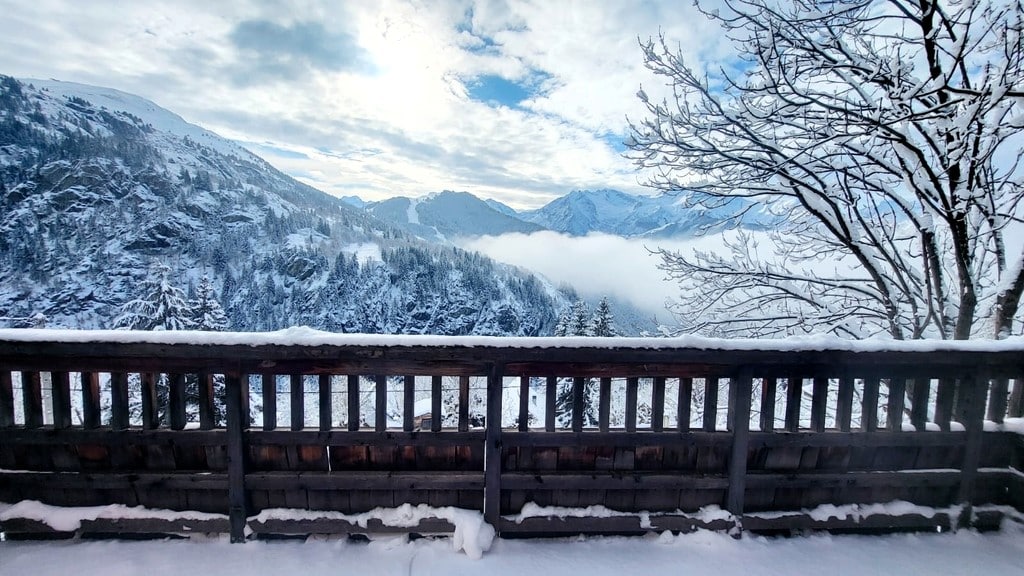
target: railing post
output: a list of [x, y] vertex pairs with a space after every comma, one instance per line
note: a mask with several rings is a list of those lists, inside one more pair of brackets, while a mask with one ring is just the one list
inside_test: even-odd
[[961, 467], [961, 476], [957, 500], [963, 507], [958, 523], [958, 527], [970, 527], [972, 514], [972, 501], [976, 484], [983, 437], [983, 423], [988, 380], [980, 368], [975, 367], [973, 371], [965, 374], [957, 383], [960, 389], [959, 399], [965, 422], [961, 422], [966, 428], [964, 455]]
[[245, 463], [246, 451], [244, 431], [248, 427], [249, 419], [247, 413], [243, 414], [243, 403], [242, 382], [248, 377], [229, 373], [226, 377], [226, 418], [228, 477], [228, 490], [230, 533], [231, 543], [245, 543], [245, 530], [247, 514], [246, 506], [247, 498], [245, 483]]
[[0, 428], [11, 427], [14, 425], [14, 399], [11, 372], [6, 370], [0, 370]]
[[501, 495], [501, 485], [502, 463], [501, 459], [502, 445], [501, 435], [502, 397], [503, 377], [504, 367], [500, 365], [493, 365], [490, 370], [488, 377], [484, 470], [485, 487], [484, 502], [484, 515], [485, 521], [492, 525], [497, 532], [499, 528]]
[[733, 436], [728, 468], [729, 482], [727, 497], [727, 510], [735, 517], [739, 527], [742, 531], [742, 517], [744, 509], [745, 486], [749, 440], [749, 423], [751, 408], [752, 384], [752, 371], [750, 367], [743, 366], [732, 376], [730, 384], [730, 406], [734, 407], [730, 412], [731, 418], [727, 425]]

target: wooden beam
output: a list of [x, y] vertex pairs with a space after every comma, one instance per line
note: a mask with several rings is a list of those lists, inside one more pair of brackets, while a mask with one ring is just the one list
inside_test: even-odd
[[736, 376], [730, 379], [730, 405], [734, 407], [729, 427], [733, 434], [733, 438], [728, 466], [729, 484], [726, 501], [728, 511], [735, 516], [741, 516], [744, 510], [745, 484], [747, 472], [747, 463], [752, 386], [752, 371], [748, 368], [741, 368]]
[[864, 432], [872, 432], [878, 429], [878, 410], [879, 388], [879, 377], [875, 375], [870, 375], [863, 379], [862, 401], [861, 412], [862, 416], [861, 429]]
[[332, 375], [320, 374], [318, 377], [318, 398], [319, 430], [330, 430], [333, 426], [333, 406], [332, 383]]
[[611, 378], [605, 377], [600, 379], [599, 384], [599, 411], [598, 424], [600, 432], [608, 432], [610, 425], [611, 384]]
[[635, 377], [626, 378], [625, 420], [625, 428], [627, 432], [635, 432], [637, 428], [637, 402], [639, 379]]
[[414, 418], [418, 416], [415, 412], [415, 376], [409, 375], [405, 375], [403, 383], [403, 431], [412, 431], [414, 427]]
[[689, 377], [681, 377], [679, 380], [679, 386], [677, 402], [677, 424], [679, 432], [688, 432], [690, 428], [692, 401], [693, 378]]
[[14, 401], [12, 379], [11, 372], [0, 367], [0, 428], [10, 427], [14, 426]]
[[157, 381], [158, 375], [153, 373], [148, 372], [140, 374], [141, 400], [141, 405], [142, 427], [145, 429], [153, 429], [158, 428], [160, 423], [159, 410], [159, 401], [157, 391]]
[[573, 432], [579, 432], [583, 430], [584, 402], [585, 387], [586, 379], [578, 377], [573, 379], [572, 386], [572, 404], [571, 425]]
[[934, 421], [939, 426], [941, 430], [946, 431], [950, 430], [950, 422], [952, 421], [956, 382], [954, 378], [939, 378], [936, 394], [936, 403]]
[[719, 387], [720, 382], [718, 377], [709, 377], [705, 379], [703, 429], [709, 432], [715, 431], [717, 427], [718, 397]]
[[442, 403], [442, 376], [432, 376], [431, 385], [431, 432], [441, 432], [443, 422]]
[[215, 408], [214, 374], [206, 372], [202, 372], [197, 375], [199, 414], [199, 425], [200, 429], [209, 430], [217, 427]]
[[911, 423], [917, 431], [925, 431], [928, 418], [928, 412], [931, 380], [927, 378], [918, 378], [913, 380], [913, 388], [911, 400]]
[[83, 421], [83, 427], [90, 429], [99, 427], [101, 424], [101, 406], [99, 380], [99, 375], [94, 372], [80, 372], [80, 378], [82, 399]]
[[777, 386], [777, 378], [773, 377], [760, 379], [762, 383], [760, 409], [759, 429], [764, 432], [772, 432], [775, 428], [775, 413]]
[[992, 383], [988, 405], [987, 420], [1002, 424], [1003, 423], [1007, 412], [1009, 385], [1009, 380], [1006, 378], [997, 378]]
[[230, 539], [233, 544], [245, 542], [246, 519], [248, 515], [246, 507], [247, 497], [245, 482], [245, 455], [248, 450], [245, 443], [244, 429], [248, 428], [248, 413], [243, 413], [242, 379], [236, 375], [227, 375], [225, 380], [226, 394], [226, 424], [228, 472], [228, 513], [230, 525]]
[[664, 414], [665, 400], [666, 378], [662, 376], [653, 377], [652, 386], [652, 416], [651, 429], [655, 432], [662, 432], [664, 429]]
[[360, 377], [357, 375], [347, 375], [348, 424], [347, 429], [350, 431], [359, 431], [361, 424], [360, 403]]
[[40, 373], [34, 372], [22, 372], [21, 376], [23, 403], [24, 424], [26, 428], [36, 428], [43, 425], [43, 410]]
[[965, 372], [958, 382], [961, 392], [961, 400], [963, 411], [967, 421], [962, 423], [966, 429], [966, 434], [963, 459], [960, 472], [961, 476], [957, 499], [963, 507], [959, 525], [966, 527], [970, 527], [972, 512], [972, 499], [975, 491], [982, 449], [982, 442], [984, 427], [985, 403], [987, 395], [987, 377], [981, 376], [983, 370], [979, 368]]
[[277, 378], [275, 374], [267, 372], [263, 372], [261, 376], [263, 407], [263, 430], [273, 430], [277, 428]]
[[528, 431], [529, 427], [529, 410], [530, 376], [520, 376], [519, 383], [519, 412], [517, 425], [518, 431]]
[[854, 385], [854, 379], [848, 374], [843, 374], [839, 380], [837, 399], [836, 422], [837, 429], [842, 432], [850, 432], [852, 427], [852, 416]]
[[484, 475], [485, 479], [484, 502], [484, 520], [496, 529], [499, 525], [501, 501], [502, 479], [502, 427], [503, 367], [496, 364], [490, 371], [487, 382], [486, 439], [484, 454]]
[[304, 387], [304, 378], [302, 374], [296, 374], [294, 373], [290, 375], [289, 399], [290, 407], [290, 428], [293, 430], [301, 430], [305, 428], [305, 410]]
[[902, 378], [889, 378], [889, 394], [887, 406], [887, 428], [893, 432], [898, 432], [902, 431], [903, 416], [905, 406], [906, 384], [906, 379]]
[[379, 374], [374, 377], [375, 381], [375, 424], [374, 428], [377, 432], [387, 430], [387, 375]]
[[460, 376], [459, 381], [458, 419], [458, 430], [463, 432], [468, 430], [469, 426], [469, 398], [470, 380], [468, 376]]
[[787, 396], [785, 414], [785, 430], [788, 432], [798, 432], [800, 428], [800, 419], [801, 413], [800, 408], [802, 396], [803, 377], [798, 375], [791, 375], [787, 377]]
[[550, 432], [555, 431], [557, 401], [557, 377], [550, 375], [546, 377], [545, 392], [545, 404], [546, 408], [545, 415], [545, 431]]
[[826, 421], [827, 398], [829, 379], [825, 377], [817, 376], [812, 379], [812, 396], [810, 426], [811, 430], [817, 432], [824, 432]]

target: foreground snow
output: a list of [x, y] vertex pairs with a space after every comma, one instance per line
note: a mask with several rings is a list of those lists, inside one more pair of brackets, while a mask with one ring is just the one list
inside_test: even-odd
[[478, 561], [456, 552], [447, 540], [421, 540], [410, 542], [402, 538], [361, 543], [344, 541], [258, 542], [232, 545], [223, 540], [127, 542], [120, 541], [0, 542], [0, 575], [34, 576], [39, 575], [114, 576], [144, 574], [151, 576], [215, 573], [219, 576], [301, 574], [308, 576], [347, 574], [387, 575], [476, 574], [520, 576], [525, 574], [600, 575], [652, 574], [736, 576], [757, 575], [822, 575], [926, 574], [930, 576], [975, 574], [996, 575], [1021, 574], [1024, 555], [1024, 527], [1010, 524], [1000, 533], [984, 535], [968, 531], [954, 533], [880, 536], [840, 536], [818, 535], [786, 539], [749, 537], [737, 541], [721, 533], [701, 532], [677, 536], [666, 534], [644, 538], [596, 538], [557, 540], [496, 540], [491, 552]]

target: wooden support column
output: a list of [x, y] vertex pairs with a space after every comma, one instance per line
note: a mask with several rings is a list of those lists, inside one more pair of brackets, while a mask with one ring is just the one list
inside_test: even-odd
[[21, 376], [23, 400], [23, 406], [25, 422], [24, 424], [26, 428], [37, 428], [43, 426], [43, 412], [40, 374], [37, 372], [22, 372]]
[[214, 387], [214, 375], [207, 373], [201, 373], [197, 375], [198, 381], [199, 419], [200, 425], [200, 429], [205, 430], [216, 428], [215, 400]]
[[911, 423], [917, 431], [921, 432], [926, 430], [926, 426], [928, 415], [928, 407], [931, 381], [927, 378], [916, 378], [913, 383], [913, 387], [911, 395]]
[[320, 374], [318, 377], [318, 398], [319, 420], [319, 430], [324, 431], [331, 430], [333, 424], [332, 419], [333, 414], [332, 407], [332, 376], [327, 374]]
[[52, 392], [51, 396], [53, 416], [53, 425], [55, 429], [67, 428], [71, 425], [70, 380], [68, 372], [51, 372], [51, 382]]
[[227, 441], [229, 518], [230, 528], [230, 539], [232, 543], [244, 543], [247, 512], [247, 497], [245, 485], [245, 455], [247, 451], [244, 432], [248, 425], [249, 417], [247, 411], [243, 411], [244, 399], [242, 388], [243, 382], [247, 382], [247, 377], [229, 373], [226, 377], [226, 427]]
[[347, 393], [348, 407], [347, 411], [348, 423], [347, 429], [350, 431], [359, 431], [361, 425], [360, 402], [360, 388], [359, 384], [360, 378], [358, 375], [348, 375], [347, 380]]
[[501, 426], [503, 377], [504, 367], [500, 365], [493, 365], [490, 370], [487, 383], [486, 438], [484, 468], [485, 491], [484, 496], [484, 515], [485, 521], [498, 530], [500, 523], [501, 482], [502, 468], [502, 430]]
[[87, 429], [93, 429], [101, 426], [101, 409], [99, 385], [99, 375], [93, 372], [82, 372], [80, 375], [81, 391], [82, 395], [83, 427]]
[[863, 379], [864, 385], [862, 399], [862, 416], [861, 429], [865, 432], [872, 432], [877, 430], [878, 426], [878, 417], [879, 377], [875, 375], [871, 375]]
[[677, 402], [677, 425], [679, 432], [688, 432], [690, 429], [693, 377], [684, 377], [679, 379], [679, 386]]
[[0, 428], [11, 427], [14, 425], [14, 403], [12, 379], [11, 372], [7, 370], [0, 370]]
[[546, 379], [545, 400], [545, 432], [553, 432], [555, 429], [556, 416], [557, 384], [557, 377], [549, 375]]
[[727, 496], [727, 510], [740, 521], [744, 511], [745, 486], [749, 440], [749, 423], [751, 407], [752, 383], [752, 370], [748, 367], [741, 367], [731, 379], [730, 386], [730, 404], [733, 408], [728, 426], [733, 435], [728, 469], [729, 485]]
[[651, 429], [655, 432], [662, 432], [664, 429], [664, 413], [666, 381], [666, 377], [654, 377], [652, 384], [652, 414]]
[[290, 377], [290, 428], [294, 431], [303, 430], [305, 425], [304, 386], [304, 379], [302, 374], [292, 374]]
[[119, 372], [110, 373], [111, 403], [111, 418], [110, 425], [111, 429], [118, 430], [128, 429], [129, 423], [129, 405], [128, 382], [127, 374]]
[[828, 378], [824, 377], [815, 377], [812, 382], [812, 398], [811, 409], [810, 428], [815, 432], [823, 432], [825, 428], [826, 411], [827, 405]]
[[759, 429], [764, 432], [772, 432], [775, 428], [775, 413], [777, 386], [777, 378], [763, 378], [762, 383], [760, 409]]
[[704, 431], [712, 432], [716, 430], [717, 426], [719, 379], [718, 377], [706, 377], [705, 382], [703, 428]]
[[262, 373], [261, 378], [263, 405], [263, 429], [269, 431], [275, 430], [277, 426], [277, 388], [276, 375], [272, 373]]
[[1009, 380], [1006, 378], [1000, 378], [993, 381], [990, 394], [988, 406], [987, 419], [997, 423], [1003, 423], [1007, 412], [1009, 387]]
[[572, 396], [572, 404], [571, 427], [573, 432], [581, 432], [583, 427], [585, 385], [586, 381], [584, 378], [578, 377], [573, 379]]
[[185, 428], [186, 422], [186, 382], [184, 374], [169, 374], [169, 406], [168, 410], [169, 416], [169, 425], [172, 430], [181, 430]]
[[415, 409], [415, 377], [411, 375], [404, 376], [403, 403], [403, 431], [412, 431], [414, 427]]
[[800, 425], [800, 408], [802, 397], [803, 378], [796, 375], [790, 375], [787, 379], [787, 396], [785, 412], [785, 421], [784, 425], [787, 432], [798, 432]]
[[431, 382], [431, 431], [436, 432], [441, 432], [443, 422], [442, 405], [442, 376], [433, 376]]
[[524, 432], [529, 430], [529, 393], [530, 389], [529, 385], [530, 377], [525, 375], [520, 377], [519, 388], [519, 413], [517, 425], [518, 430]]
[[966, 422], [962, 422], [966, 429], [964, 454], [961, 469], [961, 477], [957, 500], [964, 507], [958, 523], [958, 527], [970, 527], [972, 511], [972, 500], [975, 490], [982, 446], [986, 396], [988, 379], [983, 376], [979, 368], [972, 373], [965, 374], [958, 382], [960, 389], [960, 399]]
[[906, 384], [906, 379], [902, 378], [889, 378], [889, 394], [887, 406], [887, 427], [889, 431], [896, 432], [902, 431], [903, 415], [905, 406]]
[[627, 432], [635, 432], [637, 425], [637, 402], [639, 379], [635, 377], [629, 377], [626, 381], [625, 418], [625, 428]]
[[602, 377], [599, 382], [599, 414], [598, 421], [600, 432], [608, 432], [610, 425], [611, 382], [611, 378], [607, 377]]
[[459, 377], [458, 430], [462, 432], [468, 431], [469, 425], [469, 396], [470, 380], [468, 376]]
[[159, 407], [157, 391], [156, 387], [158, 375], [153, 373], [140, 373], [141, 393], [141, 407], [142, 425], [144, 429], [156, 429], [159, 425]]
[[839, 380], [837, 399], [836, 420], [836, 426], [839, 431], [844, 432], [850, 432], [852, 428], [852, 410], [853, 404], [854, 382], [853, 378], [848, 374], [843, 374]]
[[387, 427], [387, 378], [385, 375], [377, 375], [375, 378], [375, 431], [385, 431]]

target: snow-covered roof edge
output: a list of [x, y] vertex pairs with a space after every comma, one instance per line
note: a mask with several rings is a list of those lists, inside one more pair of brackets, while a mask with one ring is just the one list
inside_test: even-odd
[[813, 335], [774, 339], [721, 339], [691, 336], [669, 338], [521, 337], [343, 334], [325, 332], [306, 327], [293, 327], [272, 332], [125, 331], [115, 330], [23, 329], [0, 329], [0, 342], [124, 343], [172, 345], [177, 344], [207, 345], [290, 346], [433, 347], [544, 348], [679, 349], [750, 351], [934, 352], [939, 351], [976, 352], [1024, 352], [1024, 337], [1014, 337], [1002, 340], [984, 339], [962, 341], [940, 340], [922, 340], [902, 341], [886, 339], [847, 340], [828, 335]]

